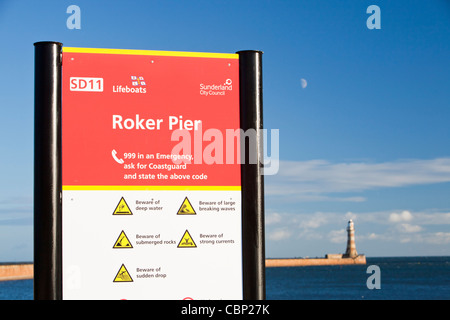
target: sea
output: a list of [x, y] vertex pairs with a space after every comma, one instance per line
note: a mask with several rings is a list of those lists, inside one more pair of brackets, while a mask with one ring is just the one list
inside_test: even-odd
[[[450, 300], [450, 257], [395, 257], [367, 258], [367, 265], [361, 265], [290, 267], [275, 267], [266, 269], [266, 300], [273, 300]], [[6, 281], [0, 282], [0, 300], [33, 300], [33, 280], [20, 280], [18, 281]]]

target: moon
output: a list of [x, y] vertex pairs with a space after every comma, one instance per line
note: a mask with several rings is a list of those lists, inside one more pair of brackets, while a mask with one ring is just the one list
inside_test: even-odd
[[307, 81], [306, 80], [302, 78], [300, 81], [301, 81], [301, 86], [304, 90], [307, 86]]

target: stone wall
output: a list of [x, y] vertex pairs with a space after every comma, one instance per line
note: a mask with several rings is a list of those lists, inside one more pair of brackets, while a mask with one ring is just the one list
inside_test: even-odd
[[0, 263], [0, 281], [13, 280], [32, 279], [33, 277], [33, 264], [13, 264], [1, 265]]
[[306, 266], [314, 266], [337, 265], [347, 265], [362, 264], [366, 264], [366, 258], [364, 255], [360, 255], [355, 258], [344, 258], [338, 259], [328, 258], [321, 258], [311, 259], [307, 258], [303, 259], [266, 259], [265, 267], [283, 267]]
[[[266, 259], [265, 264], [266, 267], [282, 267], [305, 266], [339, 265], [366, 264], [366, 258], [364, 255], [360, 255], [355, 258], [347, 258], [337, 259], [333, 258], [301, 259]], [[33, 279], [33, 264], [9, 264], [1, 265], [0, 263], [0, 281], [12, 280]]]

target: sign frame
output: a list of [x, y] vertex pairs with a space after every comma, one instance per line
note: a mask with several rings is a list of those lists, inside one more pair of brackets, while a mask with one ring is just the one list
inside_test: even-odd
[[[59, 42], [46, 41], [35, 43], [35, 94], [34, 163], [34, 298], [38, 300], [62, 300], [62, 182], [62, 131], [61, 120], [62, 98], [62, 50], [63, 44]], [[263, 124], [262, 117], [262, 52], [253, 50], [237, 51], [239, 58], [239, 86], [240, 122], [242, 130], [256, 130], [256, 143], [243, 145], [245, 149], [244, 156], [256, 155], [257, 163], [251, 163], [246, 159], [242, 159], [241, 170], [242, 253], [243, 300], [265, 300], [265, 255], [264, 232], [264, 193], [262, 135]]]

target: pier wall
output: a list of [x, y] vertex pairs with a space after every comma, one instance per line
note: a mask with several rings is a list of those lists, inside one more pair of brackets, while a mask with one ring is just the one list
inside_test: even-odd
[[287, 267], [310, 266], [316, 266], [339, 265], [345, 265], [366, 264], [366, 258], [363, 254], [354, 258], [311, 258], [297, 259], [293, 258], [279, 259], [266, 259], [265, 266], [268, 267]]
[[25, 263], [23, 264], [9, 264], [1, 265], [0, 263], [0, 281], [15, 280], [33, 279], [33, 264], [29, 264]]
[[[280, 259], [266, 259], [265, 264], [266, 267], [284, 267], [307, 266], [343, 265], [366, 264], [366, 258], [363, 254], [355, 258], [321, 258], [311, 259], [307, 258], [303, 259], [290, 258]], [[33, 264], [29, 263], [22, 264], [0, 264], [0, 281], [14, 280], [33, 279]]]

